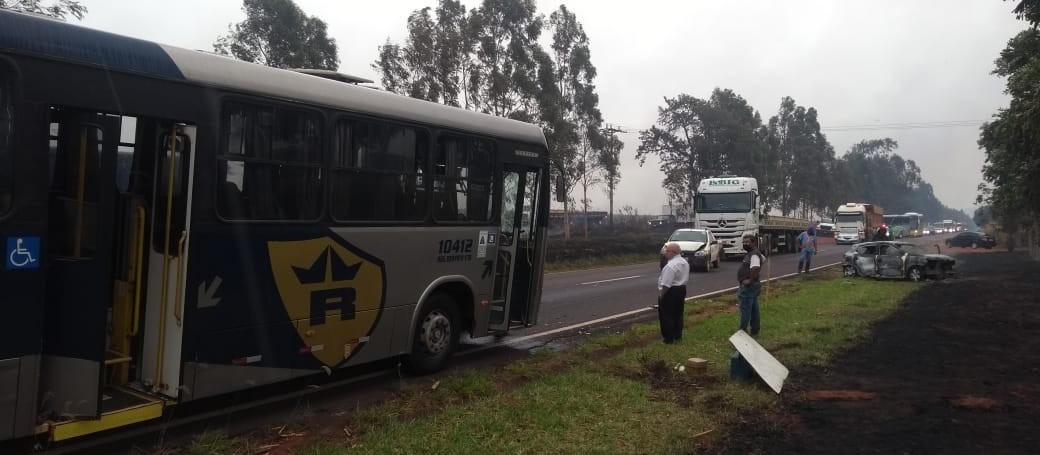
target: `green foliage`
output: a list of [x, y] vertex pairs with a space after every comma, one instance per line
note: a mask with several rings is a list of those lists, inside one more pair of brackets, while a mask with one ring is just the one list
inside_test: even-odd
[[846, 182], [838, 194], [841, 199], [847, 202], [856, 201], [878, 204], [888, 214], [898, 214], [908, 212], [922, 213], [927, 221], [946, 219], [953, 219], [959, 222], [970, 223], [970, 217], [963, 212], [946, 207], [935, 196], [931, 185], [924, 181], [920, 174], [920, 169], [913, 160], [906, 160], [894, 151], [898, 149], [898, 142], [888, 138], [861, 141], [853, 145], [840, 161], [841, 174], [838, 176]]
[[999, 110], [992, 120], [983, 124], [978, 143], [987, 153], [983, 173], [986, 183], [980, 186], [979, 202], [989, 203], [993, 217], [1000, 221], [1008, 232], [1015, 233], [1019, 225], [1030, 222], [1040, 211], [1040, 185], [1036, 184], [1040, 176], [1040, 152], [1035, 145], [1040, 142], [1040, 57], [1040, 34], [1035, 27], [1040, 17], [1040, 1], [1021, 1], [1014, 11], [1019, 18], [1029, 21], [1034, 27], [1023, 31], [1011, 39], [995, 62], [994, 74], [1007, 77], [1006, 92], [1011, 98], [1008, 108]]
[[649, 155], [656, 155], [661, 163], [661, 170], [665, 175], [663, 186], [672, 200], [688, 205], [697, 184], [703, 178], [722, 173], [759, 176], [763, 172], [766, 165], [762, 123], [759, 114], [740, 96], [730, 90], [716, 88], [708, 100], [699, 99], [683, 93], [674, 98], [664, 98], [665, 105], [660, 107], [657, 122], [649, 129], [640, 132], [640, 143], [636, 156], [642, 166]]
[[992, 212], [992, 208], [988, 205], [977, 207], [974, 213], [972, 219], [976, 226], [980, 227], [984, 227], [989, 224], [993, 221]]
[[190, 455], [231, 455], [241, 453], [243, 444], [238, 440], [231, 438], [226, 432], [220, 431], [205, 431], [194, 436], [190, 445], [187, 449], [186, 453]]
[[279, 68], [299, 68], [337, 70], [339, 62], [335, 40], [327, 36], [327, 24], [319, 18], [308, 16], [291, 0], [243, 0], [243, 9], [247, 15], [245, 20], [229, 28], [229, 34], [219, 38], [214, 44], [215, 52], [242, 60]]
[[41, 0], [0, 0], [0, 9], [7, 9], [16, 11], [32, 13], [44, 15], [58, 19], [63, 20], [69, 15], [81, 20], [87, 12], [87, 7], [82, 5], [79, 1], [73, 0], [57, 0], [48, 5], [44, 5]]
[[1016, 6], [1013, 11], [1018, 19], [1027, 21], [1035, 27], [1038, 22], [1040, 22], [1040, 0], [1019, 0], [1019, 2]]
[[[572, 187], [582, 186], [581, 206], [584, 212], [588, 211], [588, 190], [599, 183], [602, 169], [602, 155], [606, 140], [601, 130], [603, 121], [598, 106], [599, 98], [595, 90], [594, 79], [597, 72], [591, 61], [588, 37], [573, 12], [562, 5], [550, 15], [549, 26], [552, 33], [551, 54], [555, 85], [551, 95], [543, 97], [543, 105], [555, 101], [562, 102], [562, 113], [543, 119], [542, 125], [565, 134], [553, 136], [552, 172], [559, 191], [565, 196], [565, 210]], [[569, 237], [569, 229], [565, 229], [565, 237]], [[585, 237], [589, 227], [585, 224]]]
[[778, 114], [770, 118], [767, 130], [768, 151], [765, 161], [774, 165], [762, 169], [764, 193], [767, 208], [777, 208], [785, 215], [801, 209], [804, 217], [809, 209], [836, 209], [836, 202], [827, 199], [842, 182], [832, 178], [834, 167], [834, 150], [822, 133], [816, 108], [798, 106], [791, 97], [783, 97]]
[[379, 48], [379, 59], [371, 65], [380, 73], [383, 87], [389, 91], [420, 99], [456, 106], [470, 107], [468, 101], [461, 98], [463, 83], [473, 46], [472, 36], [467, 35], [469, 25], [464, 6], [460, 2], [452, 0], [441, 0], [431, 17], [431, 7], [412, 11], [407, 20], [408, 35], [403, 46], [388, 41]]
[[[395, 93], [539, 124], [543, 128], [552, 158], [551, 180], [568, 208], [572, 189], [582, 185], [582, 202], [588, 201], [588, 189], [605, 182], [611, 192], [620, 180], [618, 157], [622, 144], [615, 137], [613, 143], [603, 131], [595, 85], [596, 70], [591, 61], [588, 38], [573, 12], [562, 5], [547, 18], [537, 12], [534, 0], [483, 0], [479, 7], [469, 11], [457, 0], [440, 0], [432, 15], [429, 7], [414, 11], [408, 18], [408, 36], [402, 45], [388, 41], [379, 47], [379, 57], [371, 66], [380, 73], [383, 87]], [[538, 43], [543, 31], [551, 32], [551, 45], [547, 50]]]

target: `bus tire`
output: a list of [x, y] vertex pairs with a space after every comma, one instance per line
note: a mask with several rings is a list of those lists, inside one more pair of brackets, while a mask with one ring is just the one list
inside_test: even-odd
[[424, 303], [413, 331], [413, 341], [412, 350], [405, 360], [405, 365], [409, 371], [415, 374], [426, 374], [438, 371], [443, 368], [454, 352], [458, 344], [461, 328], [457, 305], [453, 298], [443, 293], [434, 293]]

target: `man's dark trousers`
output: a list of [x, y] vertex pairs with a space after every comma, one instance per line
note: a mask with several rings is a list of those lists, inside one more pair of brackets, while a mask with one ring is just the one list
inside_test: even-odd
[[673, 286], [668, 289], [660, 300], [658, 307], [659, 318], [662, 337], [663, 337], [665, 342], [672, 342], [681, 339], [684, 319], [684, 303], [686, 295], [686, 286]]

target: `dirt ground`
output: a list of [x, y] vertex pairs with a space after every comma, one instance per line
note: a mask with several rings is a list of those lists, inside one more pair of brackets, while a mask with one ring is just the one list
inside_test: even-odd
[[1040, 453], [1040, 326], [1040, 263], [1029, 260], [1025, 253], [987, 250], [983, 253], [960, 249], [946, 250], [957, 258], [958, 278], [932, 283], [911, 295], [895, 314], [877, 325], [872, 339], [840, 355], [825, 370], [791, 371], [780, 412], [749, 415], [743, 423], [727, 432], [732, 436], [713, 444], [708, 453], [774, 453], [981, 454]]

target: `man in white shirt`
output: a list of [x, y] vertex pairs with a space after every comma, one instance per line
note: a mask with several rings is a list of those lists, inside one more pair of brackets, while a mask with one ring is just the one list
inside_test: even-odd
[[665, 245], [665, 255], [667, 262], [661, 270], [658, 285], [658, 312], [661, 332], [665, 343], [670, 344], [681, 341], [684, 318], [684, 306], [686, 294], [686, 287], [689, 276], [689, 263], [682, 257], [680, 246], [674, 242], [670, 242]]

